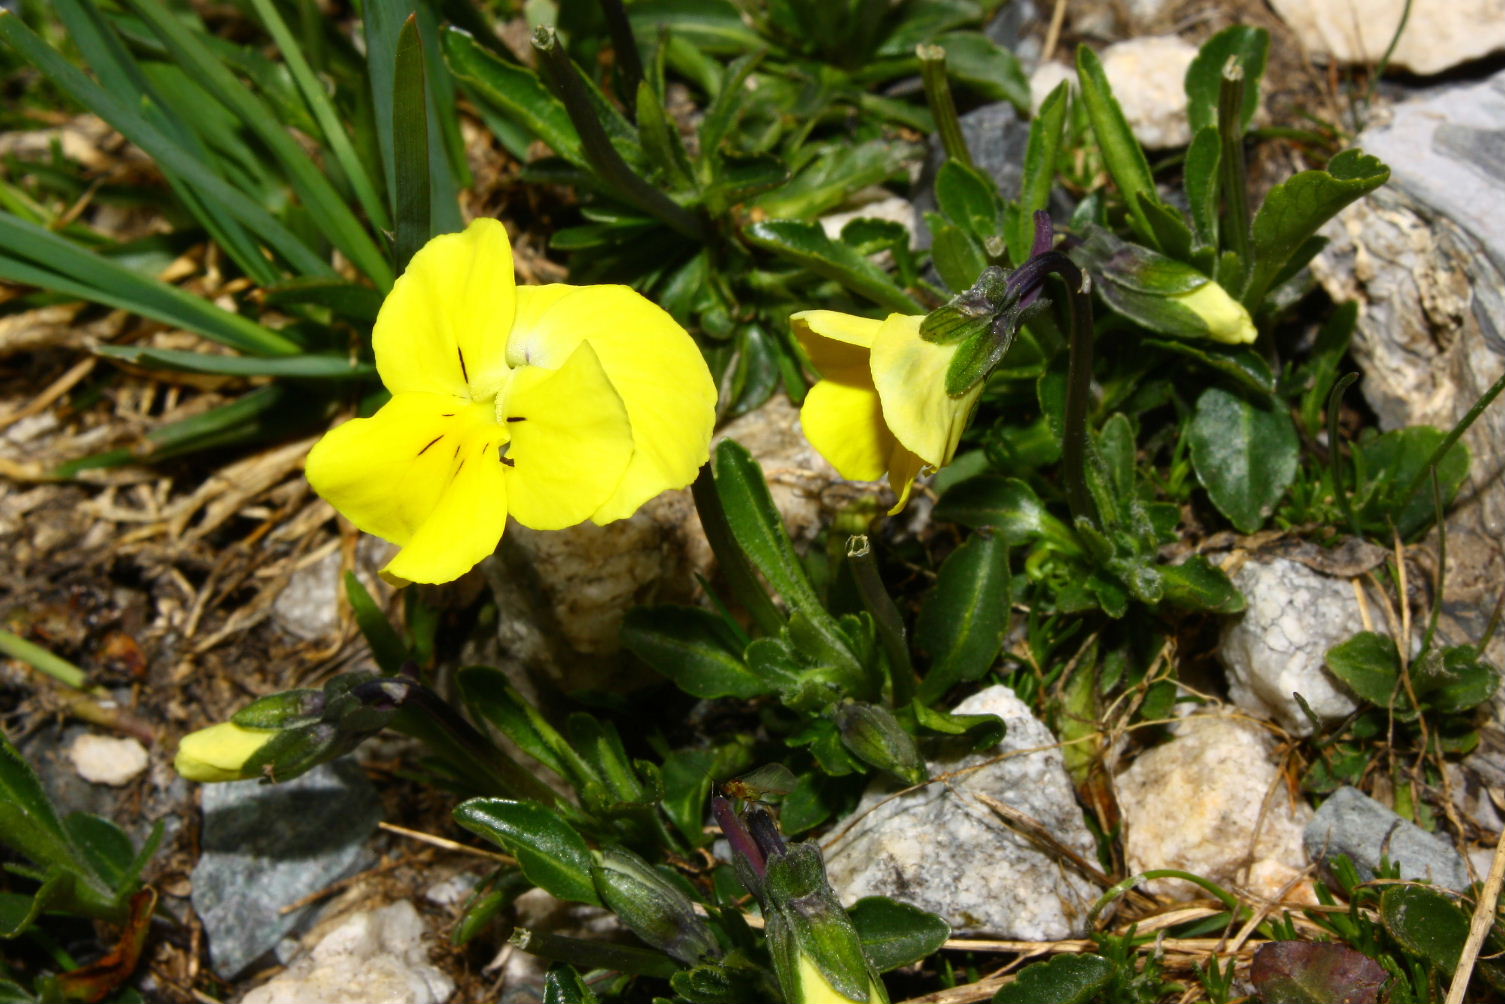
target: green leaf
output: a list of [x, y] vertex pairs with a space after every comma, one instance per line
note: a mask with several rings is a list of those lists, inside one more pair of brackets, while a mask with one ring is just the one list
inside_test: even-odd
[[524, 752], [546, 766], [579, 790], [592, 783], [600, 783], [589, 765], [564, 738], [516, 689], [501, 670], [487, 666], [467, 666], [457, 673], [457, 683], [464, 702], [473, 715], [497, 728]]
[[980, 239], [985, 239], [998, 233], [1003, 205], [993, 181], [974, 168], [955, 160], [947, 160], [938, 171], [935, 183], [935, 193], [940, 210], [949, 220]]
[[1389, 885], [1380, 897], [1380, 918], [1387, 932], [1407, 951], [1424, 959], [1431, 966], [1450, 977], [1456, 967], [1469, 931], [1469, 916], [1444, 893], [1421, 885]]
[[932, 261], [943, 282], [954, 291], [968, 290], [976, 281], [988, 264], [981, 242], [976, 236], [957, 226], [942, 224], [938, 226], [932, 225]]
[[1326, 663], [1331, 672], [1357, 696], [1381, 708], [1389, 707], [1397, 697], [1397, 685], [1401, 669], [1398, 651], [1393, 638], [1370, 631], [1362, 631], [1345, 641], [1329, 649], [1326, 654]]
[[419, 34], [417, 15], [412, 13], [405, 21], [397, 39], [393, 88], [393, 158], [395, 185], [393, 196], [395, 231], [392, 252], [394, 273], [402, 274], [412, 256], [432, 237], [430, 156], [428, 144], [428, 101], [425, 83], [425, 59]]
[[212, 354], [181, 350], [159, 349], [136, 345], [120, 346], [102, 344], [94, 347], [98, 355], [134, 364], [173, 370], [241, 376], [275, 376], [312, 379], [353, 379], [375, 375], [375, 364], [354, 362], [344, 356], [312, 354], [270, 357]]
[[760, 210], [770, 218], [808, 220], [845, 202], [858, 191], [903, 175], [915, 152], [913, 145], [887, 140], [871, 140], [855, 144], [837, 144], [826, 149], [814, 160], [800, 169], [787, 184], [760, 197], [750, 204], [749, 210]]
[[957, 714], [930, 707], [916, 700], [910, 707], [918, 726], [942, 735], [964, 736], [973, 752], [980, 752], [996, 746], [1006, 734], [1006, 723], [998, 716], [991, 714]]
[[750, 560], [794, 609], [823, 609], [795, 551], [765, 482], [761, 467], [749, 451], [734, 440], [727, 439], [717, 445], [714, 460], [716, 488], [722, 500], [732, 532]]
[[1029, 544], [1049, 530], [1058, 532], [1064, 529], [1047, 511], [1032, 488], [1024, 481], [995, 474], [984, 474], [961, 481], [946, 492], [936, 506], [934, 514], [935, 519], [952, 521], [974, 529], [990, 526], [1005, 545], [1014, 546]]
[[1187, 151], [1183, 171], [1185, 189], [1195, 236], [1199, 244], [1211, 248], [1217, 248], [1219, 235], [1219, 189], [1221, 153], [1221, 142], [1215, 126], [1209, 126], [1196, 131]]
[[621, 630], [622, 645], [674, 682], [682, 691], [703, 699], [733, 697], [746, 699], [773, 692], [769, 683], [750, 670], [735, 651], [735, 642], [721, 618], [698, 608], [664, 605], [651, 607], [637, 607], [628, 611]]
[[1481, 705], [1491, 697], [1498, 688], [1500, 680], [1498, 672], [1490, 665], [1478, 659], [1476, 650], [1471, 646], [1453, 646], [1441, 653], [1442, 670], [1441, 679], [1427, 687], [1423, 702], [1428, 709], [1443, 714], [1463, 713]]
[[1256, 349], [1248, 345], [1230, 346], [1203, 340], [1193, 341], [1147, 338], [1141, 344], [1166, 350], [1192, 359], [1232, 379], [1248, 390], [1260, 395], [1270, 395], [1276, 391], [1276, 378], [1268, 364]]
[[820, 276], [834, 280], [854, 292], [889, 310], [907, 314], [920, 314], [925, 312], [922, 306], [893, 282], [885, 272], [849, 246], [829, 240], [818, 223], [793, 220], [771, 220], [750, 225], [743, 233], [751, 243], [805, 267]]
[[1077, 49], [1076, 63], [1082, 103], [1103, 156], [1104, 164], [1123, 197], [1134, 229], [1144, 241], [1154, 243], [1154, 231], [1140, 204], [1141, 195], [1153, 203], [1159, 200], [1147, 159], [1112, 92], [1098, 56], [1084, 44]]
[[979, 679], [993, 664], [1001, 650], [1010, 615], [1010, 574], [1007, 545], [1002, 534], [986, 532], [974, 533], [943, 562], [934, 587], [920, 611], [915, 630], [915, 645], [931, 654], [931, 667], [917, 690], [918, 699], [929, 704], [944, 695], [955, 683]]
[[342, 318], [368, 326], [375, 320], [383, 300], [382, 295], [372, 287], [337, 278], [311, 276], [295, 278], [267, 286], [263, 290], [266, 305], [280, 307], [288, 305], [309, 304], [327, 308]]
[[1005, 232], [1011, 262], [1017, 266], [1027, 260], [1032, 250], [1035, 230], [1032, 213], [1048, 208], [1069, 104], [1069, 84], [1063, 80], [1044, 100], [1031, 125], [1025, 156], [1018, 204], [1010, 207]]
[[1085, 1004], [1096, 999], [1112, 982], [1116, 972], [1114, 963], [1100, 955], [1061, 953], [1046, 961], [1031, 964], [1023, 968], [1012, 982], [1001, 988], [992, 998], [993, 1004]]
[[[287, 336], [271, 330], [172, 285], [144, 275], [99, 254], [80, 247], [60, 235], [8, 213], [0, 212], [0, 279], [33, 285], [125, 310], [193, 332], [240, 351], [258, 355], [283, 355], [299, 353], [302, 347]], [[0, 17], [0, 33], [6, 22], [17, 19]]]
[[1244, 88], [1241, 120], [1244, 130], [1249, 127], [1258, 108], [1260, 93], [1260, 83], [1265, 69], [1269, 46], [1269, 32], [1262, 28], [1236, 25], [1218, 32], [1203, 45], [1187, 70], [1185, 85], [1188, 101], [1188, 118], [1194, 135], [1209, 126], [1216, 127], [1223, 69], [1230, 58], [1236, 59], [1243, 71]]
[[480, 97], [526, 128], [562, 157], [577, 165], [585, 165], [580, 139], [563, 105], [531, 70], [503, 61], [483, 47], [466, 31], [451, 27], [444, 31], [442, 41], [445, 57], [452, 73], [470, 85]]
[[1017, 57], [1010, 50], [998, 45], [980, 32], [953, 31], [932, 40], [944, 48], [946, 55], [946, 68], [949, 76], [992, 101], [1009, 101], [1021, 112], [1027, 114], [1030, 109], [1029, 80]]
[[536, 802], [491, 798], [473, 798], [456, 807], [453, 814], [462, 826], [496, 843], [518, 859], [519, 865], [530, 881], [561, 899], [601, 905], [590, 874], [592, 859], [588, 846], [576, 831], [554, 812]]
[[136, 857], [136, 850], [129, 836], [112, 821], [90, 813], [74, 812], [64, 818], [63, 825], [72, 843], [76, 847], [94, 875], [119, 895], [124, 886], [134, 880], [130, 870]]
[[565, 963], [556, 963], [550, 966], [545, 976], [543, 995], [543, 1004], [597, 1004], [598, 1000], [596, 995], [573, 967]]
[[0, 841], [42, 870], [61, 865], [78, 871], [83, 869], [63, 824], [56, 814], [35, 772], [5, 736], [0, 733]]
[[1225, 614], [1238, 613], [1246, 607], [1244, 598], [1224, 572], [1201, 555], [1194, 555], [1180, 565], [1161, 565], [1156, 567], [1164, 592], [1162, 601], [1184, 609]]
[[726, 0], [638, 0], [627, 7], [634, 31], [639, 37], [648, 38], [665, 26], [675, 39], [683, 39], [697, 47], [713, 54], [739, 54], [766, 44], [763, 40], [743, 19], [736, 6]]
[[846, 911], [859, 935], [864, 953], [878, 972], [882, 973], [920, 960], [939, 950], [951, 933], [949, 924], [938, 915], [883, 896], [868, 896], [857, 901]]
[[345, 591], [357, 623], [378, 665], [384, 674], [393, 675], [398, 674], [409, 657], [409, 649], [387, 617], [353, 571], [346, 571], [344, 578]]
[[[1366, 477], [1356, 509], [1362, 523], [1380, 528], [1392, 522], [1403, 537], [1409, 537], [1433, 522], [1436, 514], [1430, 479], [1423, 479], [1421, 488], [1408, 498], [1403, 496], [1446, 437], [1440, 430], [1427, 426], [1411, 426], [1386, 433], [1358, 447]], [[1451, 502], [1467, 477], [1471, 459], [1467, 447], [1459, 441], [1450, 448], [1437, 465], [1437, 476], [1444, 506]]]
[[1254, 263], [1249, 284], [1242, 297], [1245, 306], [1254, 312], [1292, 256], [1330, 219], [1350, 203], [1385, 183], [1391, 174], [1388, 168], [1376, 158], [1351, 148], [1340, 153], [1329, 162], [1327, 170], [1303, 171], [1272, 189], [1254, 218], [1251, 232]]
[[1188, 431], [1193, 466], [1214, 505], [1243, 533], [1253, 533], [1261, 527], [1294, 478], [1300, 445], [1292, 421], [1278, 400], [1267, 398], [1255, 400], [1215, 386], [1204, 391], [1198, 399]]

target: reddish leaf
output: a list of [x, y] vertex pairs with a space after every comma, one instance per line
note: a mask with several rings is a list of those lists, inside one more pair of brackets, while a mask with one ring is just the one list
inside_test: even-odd
[[1256, 952], [1251, 969], [1251, 979], [1263, 1004], [1375, 1004], [1388, 975], [1378, 963], [1361, 953], [1336, 943], [1292, 941], [1267, 943]]
[[157, 894], [153, 888], [145, 887], [131, 898], [130, 911], [115, 948], [98, 961], [63, 974], [57, 980], [57, 987], [66, 1000], [91, 1003], [104, 1000], [128, 979], [135, 970], [150, 927], [150, 920], [157, 901]]

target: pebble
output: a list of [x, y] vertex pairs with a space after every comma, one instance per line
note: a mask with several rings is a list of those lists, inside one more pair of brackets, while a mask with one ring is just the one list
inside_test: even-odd
[[1397, 864], [1402, 878], [1429, 882], [1454, 891], [1464, 891], [1470, 883], [1467, 868], [1458, 852], [1441, 837], [1431, 834], [1355, 788], [1345, 786], [1334, 792], [1322, 805], [1304, 831], [1304, 845], [1311, 860], [1324, 864], [1341, 853], [1349, 856], [1363, 879], [1373, 878], [1382, 856]]
[[[1083, 936], [1087, 913], [1100, 890], [1061, 859], [1009, 826], [975, 796], [986, 795], [1035, 820], [1060, 843], [1090, 863], [1096, 860], [1096, 844], [1087, 829], [1055, 738], [1009, 687], [989, 686], [956, 707], [956, 714], [994, 713], [1005, 721], [1008, 731], [1000, 744], [989, 751], [929, 761], [930, 774], [953, 773], [949, 784], [934, 783], [895, 799], [888, 785], [876, 782], [863, 797], [850, 830], [840, 823], [834, 829], [841, 834], [826, 852], [828, 875], [841, 901], [848, 904], [866, 895], [886, 895], [943, 916], [957, 936], [991, 936], [1010, 939], [1049, 940]], [[965, 775], [954, 772], [1014, 752]]]
[[1411, 10], [1388, 63], [1391, 68], [1404, 68], [1421, 75], [1435, 74], [1505, 48], [1505, 0], [1271, 0], [1271, 5], [1312, 54], [1325, 55], [1340, 63], [1375, 65], [1383, 58], [1410, 5]]
[[312, 951], [294, 960], [287, 970], [243, 996], [241, 1004], [277, 1004], [281, 1002], [320, 1002], [324, 1004], [443, 1004], [456, 989], [452, 978], [429, 963], [425, 924], [411, 903], [403, 900], [376, 910], [354, 913], [321, 938]]
[[111, 737], [85, 733], [78, 736], [69, 748], [69, 756], [78, 775], [88, 782], [118, 787], [124, 785], [142, 773], [148, 766], [148, 753], [137, 739], [126, 737]]
[[1250, 560], [1234, 574], [1233, 581], [1247, 599], [1246, 612], [1227, 621], [1218, 653], [1228, 672], [1230, 700], [1241, 708], [1276, 721], [1298, 737], [1311, 734], [1313, 727], [1292, 694], [1299, 693], [1323, 723], [1339, 721], [1358, 707], [1356, 701], [1342, 690], [1325, 667], [1326, 650], [1364, 629], [1352, 588], [1348, 581], [1327, 577], [1298, 562], [1277, 558], [1267, 561]]
[[[1123, 815], [1127, 869], [1132, 873], [1165, 868], [1189, 871], [1224, 886], [1246, 889], [1267, 900], [1277, 898], [1291, 880], [1299, 878], [1304, 862], [1302, 831], [1312, 812], [1305, 802], [1291, 799], [1271, 754], [1267, 731], [1249, 722], [1220, 714], [1190, 716], [1177, 725], [1178, 735], [1170, 741], [1140, 754], [1115, 780], [1117, 800]], [[1147, 891], [1182, 901], [1206, 896], [1205, 891], [1181, 879], [1157, 879], [1146, 884]], [[1286, 894], [1313, 903], [1310, 884], [1299, 884]]]
[[[1104, 48], [1099, 54], [1106, 77], [1135, 137], [1148, 149], [1157, 150], [1187, 145], [1190, 140], [1184, 79], [1197, 51], [1195, 47], [1175, 36], [1148, 36], [1119, 42]], [[1076, 81], [1076, 69], [1059, 62], [1042, 63], [1031, 76], [1031, 95], [1035, 110], [1062, 80]]]

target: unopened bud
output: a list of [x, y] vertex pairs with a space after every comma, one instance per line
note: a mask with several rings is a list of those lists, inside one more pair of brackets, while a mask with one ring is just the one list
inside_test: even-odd
[[1253, 343], [1258, 333], [1247, 310], [1218, 283], [1191, 266], [1138, 245], [1127, 243], [1103, 230], [1096, 230], [1074, 255], [1097, 280], [1097, 290], [1112, 308], [1154, 332], [1183, 338], [1204, 339], [1232, 345]]
[[890, 711], [880, 706], [861, 702], [847, 702], [839, 707], [836, 714], [836, 725], [843, 744], [855, 755], [868, 764], [891, 773], [910, 784], [918, 784], [926, 779], [925, 767], [913, 740]]
[[708, 956], [719, 954], [717, 941], [704, 920], [696, 914], [691, 900], [664, 875], [637, 855], [618, 847], [607, 847], [600, 852], [599, 859], [591, 868], [592, 879], [603, 902], [644, 942], [691, 966]]
[[787, 852], [769, 860], [764, 908], [767, 941], [778, 980], [789, 1004], [888, 1004], [885, 989], [863, 951], [859, 934], [829, 886], [819, 848], [812, 843], [789, 844]]
[[320, 690], [300, 689], [269, 695], [258, 699], [231, 716], [231, 722], [249, 729], [283, 729], [316, 722], [321, 718], [325, 707], [325, 695]]
[[196, 731], [184, 737], [179, 746], [174, 762], [176, 771], [186, 779], [201, 782], [217, 782], [239, 780], [259, 776], [259, 770], [254, 768], [248, 773], [244, 766], [254, 758], [265, 745], [278, 734], [275, 730], [251, 729], [232, 722], [226, 722]]

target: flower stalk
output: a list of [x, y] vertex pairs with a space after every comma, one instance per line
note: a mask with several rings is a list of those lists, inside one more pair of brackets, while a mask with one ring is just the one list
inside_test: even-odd
[[896, 605], [882, 584], [869, 538], [864, 534], [848, 537], [846, 554], [861, 600], [874, 620], [879, 640], [888, 658], [890, 677], [890, 696], [893, 707], [907, 706], [914, 695], [916, 685], [902, 618]]
[[563, 104], [581, 139], [583, 151], [592, 169], [625, 200], [658, 219], [687, 239], [699, 243], [707, 243], [712, 236], [708, 224], [701, 216], [685, 208], [632, 171], [611, 143], [597, 117], [584, 83], [552, 28], [541, 26], [534, 31], [531, 41], [539, 57], [539, 70], [547, 86]]
[[1222, 232], [1228, 236], [1231, 249], [1238, 255], [1241, 268], [1246, 276], [1252, 264], [1250, 257], [1250, 214], [1247, 191], [1247, 173], [1243, 141], [1243, 111], [1245, 84], [1242, 65], [1236, 56], [1230, 56], [1222, 71], [1217, 112], [1219, 135], [1221, 143], [1220, 171], [1224, 215]]
[[926, 99], [936, 123], [937, 130], [948, 158], [972, 168], [973, 162], [960, 125], [946, 70], [946, 53], [942, 46], [931, 44], [919, 44], [915, 51], [919, 60]]

